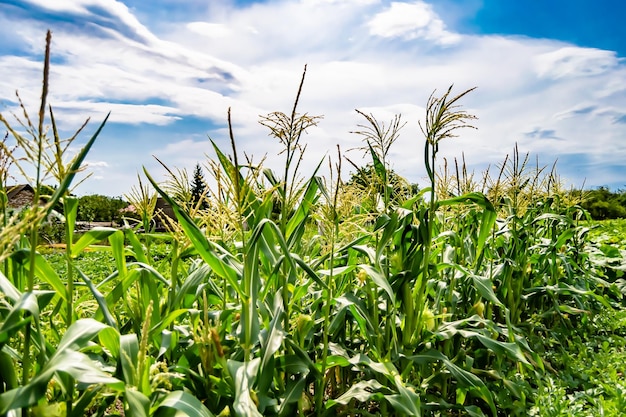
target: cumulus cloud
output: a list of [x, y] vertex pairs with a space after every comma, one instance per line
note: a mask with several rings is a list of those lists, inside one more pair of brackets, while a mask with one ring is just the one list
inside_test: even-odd
[[461, 36], [446, 31], [444, 23], [433, 10], [432, 6], [422, 1], [417, 1], [412, 3], [398, 2], [392, 2], [389, 8], [375, 15], [367, 24], [371, 34], [387, 38], [399, 37], [406, 40], [421, 39], [429, 40], [441, 44], [450, 44], [458, 42]]

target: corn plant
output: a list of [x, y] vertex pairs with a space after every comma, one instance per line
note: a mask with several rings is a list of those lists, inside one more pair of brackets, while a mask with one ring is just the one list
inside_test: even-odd
[[[342, 152], [331, 162], [329, 179], [318, 177], [322, 161], [308, 178], [300, 173], [306, 150], [302, 136], [322, 118], [298, 112], [306, 66], [290, 113], [272, 112], [259, 120], [283, 147], [283, 167], [276, 172], [238, 150], [229, 110], [227, 114], [229, 151], [210, 141], [215, 158], [206, 161], [214, 180], [205, 195], [206, 207], [191, 200], [187, 173], [160, 162], [169, 174], [165, 183], [157, 183], [146, 170], [129, 198], [142, 216], [139, 227], [95, 228], [77, 238], [73, 235], [77, 201], [68, 194], [77, 172], [104, 123], [78, 154], [66, 161], [68, 146], [81, 132], [61, 140], [51, 108], [46, 106], [50, 37], [45, 58], [42, 103], [37, 123], [32, 122], [22, 103], [18, 130], [0, 115], [9, 134], [0, 147], [0, 198], [3, 220], [0, 239], [0, 414], [61, 416], [154, 415], [312, 416], [355, 415], [437, 416], [446, 415], [520, 415], [560, 412], [570, 403], [553, 401], [549, 389], [563, 392], [553, 369], [568, 361], [550, 351], [552, 345], [572, 343], [558, 332], [575, 332], [578, 325], [593, 323], [592, 312], [620, 304], [619, 280], [607, 281], [603, 264], [589, 254], [584, 211], [563, 190], [554, 171], [533, 166], [516, 151], [504, 160], [495, 179], [487, 172], [481, 180], [466, 170], [464, 158], [437, 171], [439, 147], [475, 119], [458, 105], [471, 90], [453, 96], [451, 88], [428, 100], [422, 129], [428, 186], [417, 191], [395, 176], [388, 156], [404, 125], [399, 114], [386, 124], [363, 112], [365, 123], [356, 128], [373, 163], [356, 171], [371, 184], [342, 181]], [[34, 205], [16, 216], [8, 212], [6, 184], [11, 164], [31, 179], [35, 190], [48, 178], [59, 184], [41, 207], [37, 190]], [[63, 267], [55, 268], [38, 244], [39, 226], [58, 201], [63, 203], [66, 230]], [[154, 209], [157, 194], [171, 206], [177, 219], [166, 221], [167, 232], [153, 231]], [[107, 272], [95, 273], [78, 262], [90, 251], [100, 251], [112, 260]], [[619, 399], [619, 389], [605, 384], [602, 391]], [[621, 401], [602, 401], [613, 410]]]

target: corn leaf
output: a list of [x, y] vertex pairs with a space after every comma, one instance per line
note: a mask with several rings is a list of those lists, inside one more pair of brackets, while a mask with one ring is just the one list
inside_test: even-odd
[[86, 385], [103, 384], [115, 390], [123, 390], [124, 386], [123, 382], [103, 372], [96, 363], [84, 354], [70, 349], [66, 349], [61, 351], [57, 349], [54, 355], [45, 365], [35, 377], [31, 379], [29, 383], [25, 385], [0, 394], [0, 414], [4, 415], [10, 410], [32, 406], [38, 403], [45, 395], [49, 382], [56, 373], [61, 373], [69, 375], [78, 382]]
[[72, 245], [72, 257], [75, 257], [79, 254], [88, 246], [94, 243], [107, 239], [112, 235], [116, 233], [119, 234], [123, 234], [121, 231], [114, 228], [106, 227], [95, 227], [90, 230], [84, 233], [79, 240]]
[[463, 369], [456, 365], [442, 353], [436, 350], [432, 349], [422, 354], [408, 357], [408, 359], [412, 360], [419, 364], [428, 363], [436, 361], [441, 361], [447, 369], [461, 386], [466, 387], [470, 389], [477, 394], [479, 398], [483, 399], [491, 409], [493, 416], [497, 415], [496, 409], [493, 397], [490, 391], [483, 382], [475, 375]]
[[175, 391], [170, 393], [156, 406], [156, 412], [152, 415], [158, 417], [162, 414], [158, 412], [163, 410], [165, 408], [175, 410], [177, 414], [182, 413], [189, 417], [213, 417], [213, 415], [195, 396], [183, 391]]
[[240, 362], [232, 360], [227, 360], [227, 366], [230, 373], [234, 377], [235, 391], [235, 398], [233, 404], [233, 408], [237, 416], [262, 417], [262, 416], [251, 396], [251, 392], [253, 387], [259, 367], [260, 361], [259, 357], [247, 362]]
[[338, 404], [347, 405], [352, 399], [362, 402], [370, 401], [376, 392], [382, 389], [384, 386], [374, 379], [370, 380], [360, 381], [354, 384], [344, 393], [336, 399], [331, 399], [326, 402], [326, 409], [329, 409]]
[[101, 293], [93, 283], [90, 278], [86, 275], [79, 269], [75, 267], [76, 270], [83, 281], [92, 294], [98, 305], [106, 323], [108, 325], [112, 327], [117, 328], [117, 324], [115, 320], [110, 312], [105, 296]]
[[139, 391], [132, 389], [126, 388], [125, 393], [125, 399], [128, 406], [129, 417], [150, 417], [150, 399]]

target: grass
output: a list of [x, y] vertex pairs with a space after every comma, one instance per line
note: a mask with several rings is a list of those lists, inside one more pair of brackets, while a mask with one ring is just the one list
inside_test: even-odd
[[[502, 163], [498, 175], [477, 181], [457, 162], [454, 176], [445, 168], [438, 172], [438, 151], [475, 118], [459, 106], [467, 92], [432, 94], [427, 104], [422, 136], [415, 139], [423, 148], [430, 186], [414, 193], [395, 190], [387, 154], [403, 126], [398, 115], [387, 124], [359, 111], [366, 121], [358, 130], [371, 161], [371, 181], [342, 182], [342, 153], [325, 161], [331, 168], [331, 177], [301, 176], [300, 167], [306, 152], [301, 136], [322, 118], [298, 112], [305, 72], [290, 112], [273, 112], [259, 120], [283, 146], [284, 165], [276, 172], [238, 150], [228, 111], [230, 150], [213, 145], [215, 158], [206, 161], [214, 180], [201, 200], [190, 196], [187, 172], [167, 167], [168, 180], [158, 184], [145, 169], [131, 198], [141, 210], [141, 224], [131, 229], [96, 228], [80, 236], [73, 235], [77, 201], [68, 190], [96, 135], [69, 165], [48, 167], [47, 160], [63, 165], [64, 142], [58, 137], [51, 107], [46, 110], [47, 73], [46, 69], [38, 127], [28, 121], [15, 130], [3, 115], [2, 120], [18, 148], [26, 146], [24, 160], [4, 152], [7, 162], [33, 165], [35, 186], [54, 172], [59, 183], [47, 206], [27, 208], [19, 217], [4, 213], [0, 243], [3, 274], [0, 281], [0, 414], [91, 416], [125, 415], [148, 416], [183, 414], [190, 416], [314, 416], [343, 415], [449, 416], [593, 414], [616, 415], [622, 404], [624, 283], [620, 248], [591, 234], [582, 209], [561, 189], [554, 171], [532, 166], [516, 151]], [[48, 210], [59, 201], [65, 206], [65, 251], [47, 253], [38, 237]], [[176, 216], [167, 233], [153, 233], [155, 195], [169, 202]]]

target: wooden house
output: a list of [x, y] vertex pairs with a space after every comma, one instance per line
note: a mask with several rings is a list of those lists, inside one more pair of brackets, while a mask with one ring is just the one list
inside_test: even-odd
[[35, 193], [33, 188], [28, 184], [21, 184], [7, 187], [7, 204], [9, 208], [17, 209], [32, 205]]

